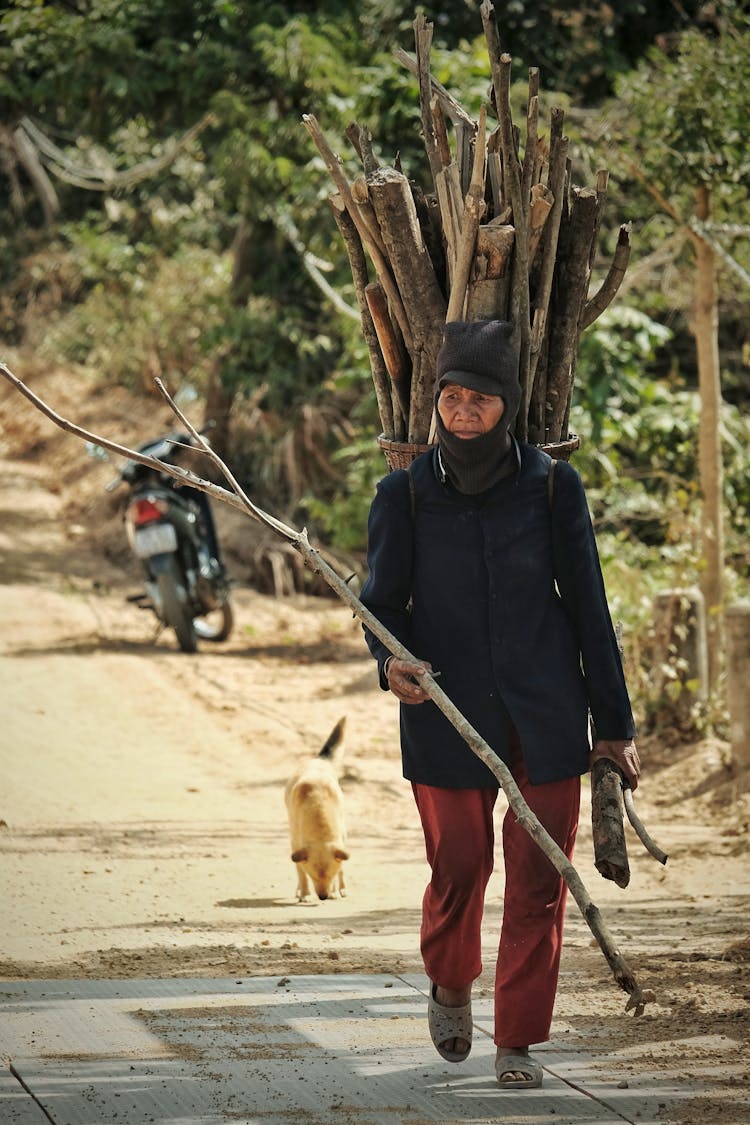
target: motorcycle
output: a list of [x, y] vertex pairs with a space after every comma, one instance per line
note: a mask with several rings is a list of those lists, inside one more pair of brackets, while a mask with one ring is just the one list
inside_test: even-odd
[[[147, 591], [130, 597], [140, 608], [152, 610], [163, 626], [174, 630], [181, 652], [196, 652], [198, 640], [220, 642], [230, 637], [234, 624], [234, 614], [229, 595], [229, 583], [220, 556], [210, 504], [205, 493], [188, 485], [181, 485], [170, 475], [134, 461], [127, 461], [116, 478], [106, 487], [109, 492], [124, 484], [130, 489], [125, 515], [126, 532], [132, 550], [143, 566]], [[171, 433], [140, 446], [138, 452], [168, 464], [177, 464], [180, 456], [193, 442], [189, 434]]]

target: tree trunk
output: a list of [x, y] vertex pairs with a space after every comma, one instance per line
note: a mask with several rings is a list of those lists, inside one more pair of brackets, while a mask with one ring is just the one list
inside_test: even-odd
[[[723, 470], [720, 435], [721, 386], [718, 341], [718, 301], [715, 251], [708, 242], [696, 235], [693, 239], [696, 253], [696, 276], [692, 331], [696, 341], [700, 399], [700, 416], [698, 442], [699, 475], [702, 498], [701, 527], [701, 551], [703, 566], [700, 583], [705, 602], [709, 687], [712, 695], [716, 689], [721, 662], [724, 548], [722, 501], [723, 485]], [[709, 189], [703, 186], [696, 190], [696, 214], [701, 223], [710, 220], [711, 198]]]

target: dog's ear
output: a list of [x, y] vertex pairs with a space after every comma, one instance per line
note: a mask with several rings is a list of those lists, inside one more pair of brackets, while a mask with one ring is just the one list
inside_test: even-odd
[[292, 853], [291, 858], [294, 863], [298, 863], [307, 861], [308, 857], [308, 848], [300, 848]]
[[350, 853], [340, 848], [336, 848], [333, 853], [336, 860], [343, 861], [350, 859]]

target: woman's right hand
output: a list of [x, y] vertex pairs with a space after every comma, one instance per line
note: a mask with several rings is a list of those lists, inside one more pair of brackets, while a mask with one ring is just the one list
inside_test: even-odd
[[424, 702], [428, 697], [427, 693], [415, 680], [432, 670], [430, 663], [425, 661], [419, 662], [405, 661], [392, 656], [386, 661], [385, 674], [390, 691], [404, 704], [418, 704]]

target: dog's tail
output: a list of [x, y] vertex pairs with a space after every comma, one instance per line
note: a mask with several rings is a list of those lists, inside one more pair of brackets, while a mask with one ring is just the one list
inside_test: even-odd
[[346, 722], [346, 718], [344, 715], [337, 723], [328, 737], [319, 753], [318, 757], [333, 761], [339, 760]]

